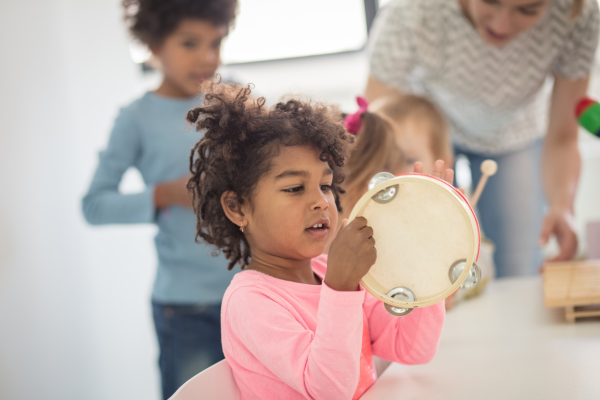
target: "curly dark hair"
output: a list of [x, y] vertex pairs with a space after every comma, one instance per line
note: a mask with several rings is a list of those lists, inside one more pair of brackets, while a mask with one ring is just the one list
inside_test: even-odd
[[202, 239], [222, 251], [229, 262], [228, 270], [238, 262], [243, 270], [249, 263], [251, 254], [249, 244], [239, 227], [227, 218], [222, 208], [221, 197], [224, 192], [231, 191], [235, 193], [240, 204], [247, 202], [252, 207], [252, 195], [261, 177], [270, 170], [272, 159], [279, 154], [280, 146], [292, 146], [305, 145], [312, 146], [320, 152], [320, 159], [328, 163], [333, 172], [332, 190], [337, 208], [340, 212], [339, 194], [343, 192], [338, 185], [345, 179], [341, 168], [344, 164], [349, 144], [353, 141], [343, 126], [340, 113], [334, 107], [319, 103], [291, 99], [268, 108], [263, 97], [256, 99], [250, 97], [252, 87], [220, 83], [218, 76], [215, 80], [203, 82], [202, 91], [205, 95], [203, 105], [188, 112], [187, 119], [199, 131], [204, 131], [204, 135], [192, 150], [190, 157], [190, 169], [192, 176], [187, 187], [193, 194], [194, 211], [197, 217], [196, 240]]
[[208, 21], [217, 26], [231, 26], [235, 19], [238, 4], [238, 0], [123, 0], [122, 4], [125, 13], [124, 18], [134, 38], [149, 46], [159, 44], [170, 34], [174, 31], [183, 19], [198, 19]]

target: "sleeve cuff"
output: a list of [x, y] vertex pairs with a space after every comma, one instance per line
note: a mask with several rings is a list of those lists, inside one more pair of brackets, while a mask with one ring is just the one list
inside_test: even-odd
[[362, 308], [365, 298], [365, 289], [359, 285], [359, 289], [355, 291], [338, 291], [331, 288], [323, 280], [322, 284], [321, 293], [321, 301], [326, 301], [331, 304], [335, 304], [337, 306], [341, 306], [354, 307], [359, 304]]
[[138, 194], [141, 198], [140, 205], [140, 210], [141, 216], [145, 222], [152, 223], [156, 222], [157, 218], [158, 211], [155, 206], [154, 198], [154, 194], [155, 186], [151, 185], [142, 192]]

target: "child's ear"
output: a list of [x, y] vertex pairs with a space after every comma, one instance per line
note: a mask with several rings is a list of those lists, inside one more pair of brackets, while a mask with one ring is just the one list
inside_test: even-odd
[[231, 191], [227, 191], [222, 194], [221, 199], [221, 204], [225, 214], [230, 221], [236, 225], [241, 226], [247, 225], [247, 223], [243, 208], [236, 193]]

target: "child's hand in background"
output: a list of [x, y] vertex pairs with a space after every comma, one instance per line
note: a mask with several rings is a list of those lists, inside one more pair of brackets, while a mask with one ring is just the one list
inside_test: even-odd
[[160, 183], [155, 186], [154, 196], [155, 206], [156, 209], [166, 208], [172, 205], [176, 205], [192, 209], [192, 196], [187, 188], [187, 184], [192, 175], [188, 174], [180, 178], [170, 181]]
[[[433, 177], [434, 176], [438, 178], [442, 179], [451, 185], [453, 185], [454, 177], [454, 170], [450, 168], [444, 169], [445, 164], [443, 160], [437, 160], [434, 165]], [[423, 173], [423, 166], [421, 162], [417, 162], [414, 164], [413, 173]], [[464, 195], [465, 191], [461, 188], [456, 189]]]
[[335, 239], [332, 243], [328, 255], [328, 266], [325, 278], [325, 283], [334, 290], [343, 291], [356, 291], [360, 281], [375, 262], [377, 257], [373, 235], [373, 229], [367, 225], [367, 220], [363, 217], [358, 217], [349, 223], [345, 219], [342, 226]]
[[[434, 165], [434, 170], [432, 175], [447, 182], [452, 185], [454, 178], [454, 170], [450, 168], [444, 170], [445, 164], [443, 160], [437, 160]], [[423, 166], [421, 162], [416, 162], [414, 165], [414, 172], [423, 174]]]

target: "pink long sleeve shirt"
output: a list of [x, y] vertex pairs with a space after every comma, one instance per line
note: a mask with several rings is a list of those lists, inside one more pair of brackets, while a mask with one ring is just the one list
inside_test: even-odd
[[[249, 270], [236, 274], [224, 296], [222, 312], [222, 339], [224, 353], [231, 367], [243, 400], [252, 399], [328, 399], [357, 399], [377, 380], [372, 355], [403, 364], [419, 364], [429, 362], [436, 353], [445, 316], [444, 301], [425, 308], [418, 308], [406, 317], [394, 317], [385, 310], [384, 304], [362, 289], [351, 292], [336, 291], [325, 285], [311, 285], [285, 281], [254, 271]], [[312, 260], [313, 272], [322, 279], [326, 276], [327, 256], [323, 255]]]

